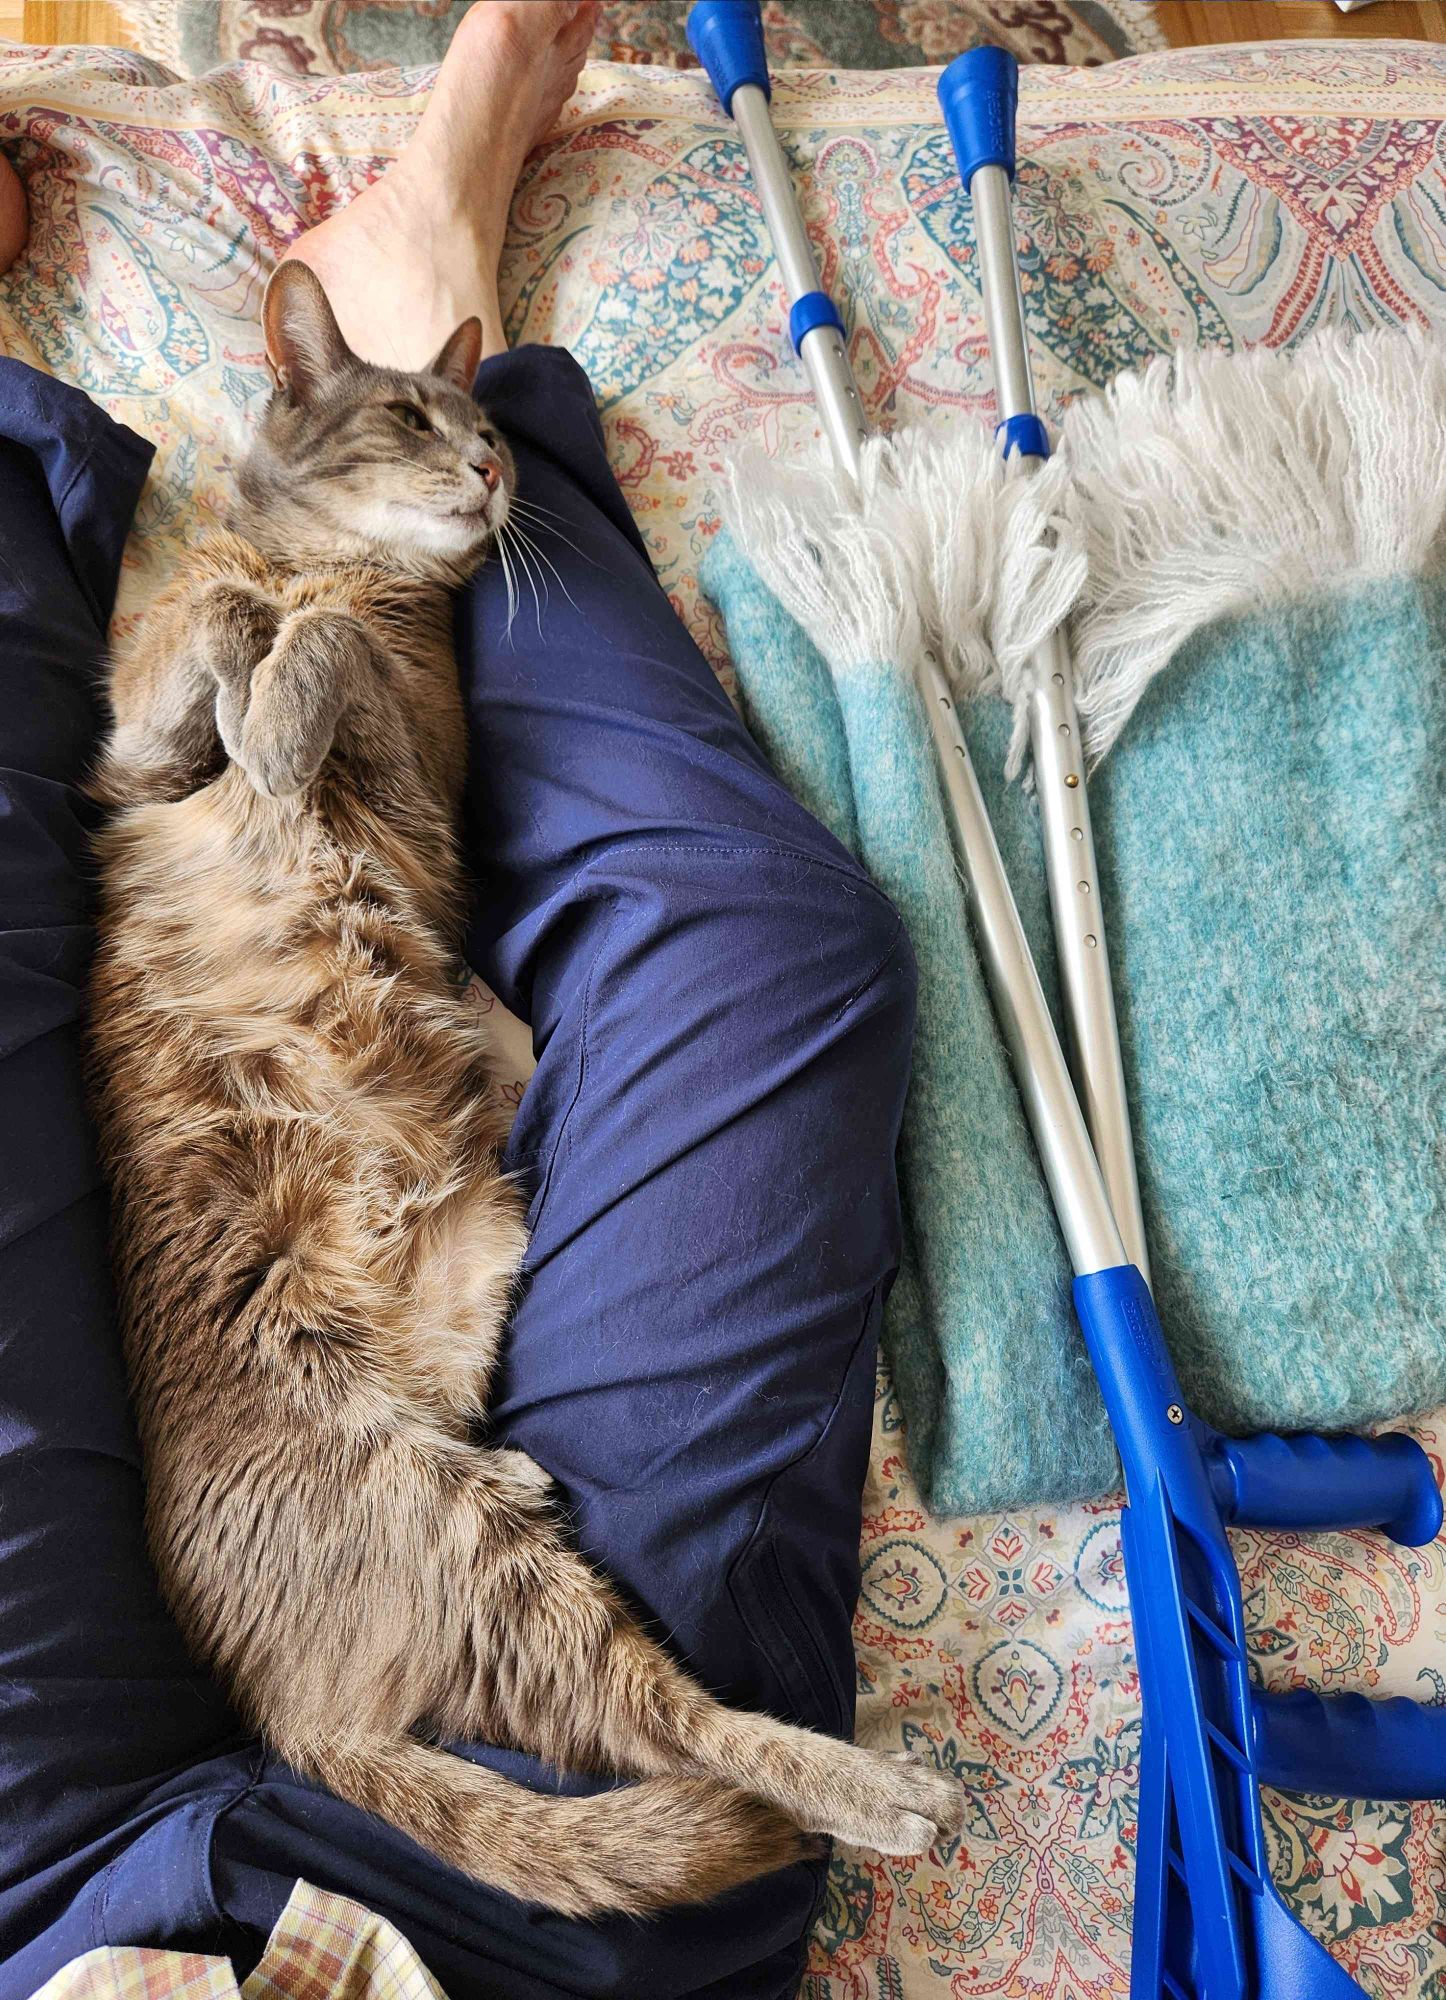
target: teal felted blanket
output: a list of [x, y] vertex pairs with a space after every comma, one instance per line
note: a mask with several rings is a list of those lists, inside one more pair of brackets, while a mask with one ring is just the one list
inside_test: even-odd
[[[1436, 462], [1360, 464], [1407, 384], [1418, 411], [1425, 374], [1446, 394], [1441, 360], [1394, 337], [1239, 364], [1217, 357], [1125, 386], [1070, 426], [1051, 484], [1026, 504], [981, 460], [945, 537], [906, 559], [899, 507], [879, 484], [865, 522], [831, 519], [805, 476], [801, 557], [787, 550], [785, 489], [731, 510], [741, 540], [721, 538], [704, 580], [724, 612], [750, 722], [800, 796], [854, 846], [903, 911], [921, 964], [919, 1051], [899, 1160], [908, 1240], [885, 1331], [917, 1475], [936, 1510], [967, 1512], [1103, 1493], [1117, 1478], [1112, 1451], [1069, 1306], [1068, 1272], [971, 943], [908, 662], [933, 631], [954, 636], [952, 664], [965, 683], [1022, 693], [1022, 591], [1037, 611], [1062, 589], [1075, 598], [1084, 712], [1109, 751], [1092, 778], [1092, 799], [1155, 1290], [1186, 1392], [1203, 1416], [1228, 1430], [1355, 1427], [1446, 1401], [1446, 980], [1446, 584], [1437, 571], [1446, 471]], [[1007, 704], [986, 695], [966, 712], [971, 746], [1040, 968], [1050, 986], [1050, 936], [1032, 795], [1002, 777], [1013, 729]], [[941, 493], [962, 476], [958, 455], [935, 466]]]
[[[912, 687], [891, 660], [858, 660], [835, 682], [807, 636], [767, 591], [730, 536], [715, 543], [701, 580], [724, 614], [748, 722], [798, 797], [857, 853], [899, 908], [913, 941], [919, 970], [919, 1011], [899, 1159], [905, 1238], [900, 1271], [885, 1313], [885, 1343], [906, 1421], [909, 1460], [927, 1500], [937, 1511], [970, 1513], [1106, 1491], [1117, 1478], [1117, 1461], [1070, 1305], [1069, 1271], [974, 949], [934, 772], [930, 742]], [[970, 731], [997, 828], [1005, 832], [1005, 785], [987, 780], [1002, 764], [1009, 717], [994, 700], [992, 757], [980, 730]], [[1049, 929], [1038, 870], [1014, 878], [1031, 902], [1032, 936]]]

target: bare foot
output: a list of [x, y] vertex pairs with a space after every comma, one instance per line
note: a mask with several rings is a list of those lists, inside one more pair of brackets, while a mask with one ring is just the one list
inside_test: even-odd
[[0, 273], [6, 271], [24, 248], [28, 234], [28, 216], [26, 200], [20, 180], [7, 160], [0, 154]]
[[341, 211], [301, 237], [286, 254], [303, 259], [321, 279], [348, 344], [365, 359], [406, 368], [423, 367], [460, 322], [474, 313], [482, 322], [484, 356], [506, 347], [497, 295], [497, 273], [513, 191], [528, 152], [548, 133], [576, 87], [595, 25], [596, 0], [476, 0], [456, 30], [416, 134], [389, 170]]

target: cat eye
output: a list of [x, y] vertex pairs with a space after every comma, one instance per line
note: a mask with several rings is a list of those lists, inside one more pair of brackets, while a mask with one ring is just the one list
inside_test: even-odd
[[429, 432], [433, 427], [421, 410], [409, 403], [394, 403], [386, 406], [389, 411], [396, 416], [409, 428], [417, 432]]
[[484, 428], [479, 431], [478, 436], [483, 445], [490, 449], [496, 447], [498, 440], [495, 432]]

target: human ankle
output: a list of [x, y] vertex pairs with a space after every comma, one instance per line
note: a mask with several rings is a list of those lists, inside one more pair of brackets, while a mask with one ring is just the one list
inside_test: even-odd
[[397, 164], [397, 191], [445, 230], [465, 230], [477, 244], [480, 253], [499, 257], [513, 195], [526, 153], [524, 144], [500, 136], [482, 144], [478, 121], [464, 127], [455, 109], [433, 118], [425, 119]]

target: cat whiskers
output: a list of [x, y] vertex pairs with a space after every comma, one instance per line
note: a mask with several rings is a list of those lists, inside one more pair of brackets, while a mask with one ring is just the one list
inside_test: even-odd
[[512, 495], [509, 505], [509, 513], [521, 512], [538, 534], [552, 534], [589, 563], [598, 566], [593, 558], [574, 541], [552, 523], [567, 518], [542, 507], [537, 503]]
[[[520, 552], [525, 552], [530, 576], [535, 566], [536, 576], [542, 587], [542, 599], [539, 608], [539, 635], [541, 631], [540, 613], [550, 602], [550, 592], [543, 569], [545, 559], [535, 541], [519, 524], [514, 522], [509, 525]], [[561, 586], [561, 579], [554, 566], [548, 561], [547, 566]]]
[[[534, 597], [538, 634], [542, 636], [542, 599], [539, 595], [533, 569], [519, 537], [519, 532], [509, 520], [496, 532], [500, 552], [509, 544], [517, 564], [528, 581]], [[509, 616], [509, 630], [512, 621]]]
[[[518, 560], [525, 570], [533, 591], [540, 637], [542, 632], [542, 614], [550, 600], [550, 591], [544, 571], [549, 571], [574, 611], [578, 608], [561, 574], [551, 559], [521, 525], [510, 516], [500, 533], [499, 540], [504, 537], [511, 541]], [[537, 592], [540, 581], [541, 595]]]
[[[509, 520], [509, 528], [521, 540], [540, 566], [545, 566], [551, 574], [569, 605], [574, 611], [578, 611], [578, 606], [573, 598], [564, 578], [551, 558], [535, 539], [535, 535], [515, 520]], [[547, 532], [539, 527], [536, 533]], [[568, 543], [571, 548], [577, 545]]]
[[503, 570], [507, 594], [508, 613], [503, 637], [510, 637], [520, 600], [513, 567], [504, 544], [505, 527], [495, 537], [497, 551]]

